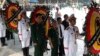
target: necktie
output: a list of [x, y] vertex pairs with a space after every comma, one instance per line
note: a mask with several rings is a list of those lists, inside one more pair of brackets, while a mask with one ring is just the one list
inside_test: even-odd
[[62, 34], [61, 25], [60, 27], [60, 33], [61, 39], [63, 37]]

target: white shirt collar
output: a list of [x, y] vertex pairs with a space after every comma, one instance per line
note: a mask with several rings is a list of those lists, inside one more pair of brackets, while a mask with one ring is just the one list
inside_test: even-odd
[[72, 29], [75, 27], [72, 26], [68, 26]]

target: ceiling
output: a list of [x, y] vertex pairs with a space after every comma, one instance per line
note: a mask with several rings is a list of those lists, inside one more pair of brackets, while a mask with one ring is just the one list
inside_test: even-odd
[[[8, 0], [13, 2], [14, 2], [18, 1], [20, 5], [21, 3], [21, 5], [28, 4], [30, 8], [31, 5], [29, 4], [41, 5], [41, 4], [44, 5], [53, 5], [54, 7], [55, 4], [59, 4], [57, 5], [61, 7], [66, 6], [73, 6], [73, 4], [76, 5], [81, 6], [85, 5], [89, 5], [91, 0]], [[100, 0], [98, 0], [99, 2], [100, 5]], [[3, 0], [3, 1], [4, 1], [5, 0]], [[6, 1], [7, 1], [7, 0], [6, 0]]]
[[90, 0], [11, 0], [12, 1], [17, 1], [21, 4], [24, 2], [22, 1], [26, 1], [26, 3], [30, 3], [32, 1], [32, 3], [35, 3], [36, 2], [40, 4], [49, 3], [54, 3], [52, 4], [59, 3], [77, 3], [75, 2], [82, 3], [86, 3], [84, 2], [89, 3]]

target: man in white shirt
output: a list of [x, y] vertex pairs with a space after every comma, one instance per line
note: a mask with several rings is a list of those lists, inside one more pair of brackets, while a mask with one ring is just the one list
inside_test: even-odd
[[61, 23], [62, 21], [60, 17], [57, 18], [58, 26], [58, 30], [59, 36], [58, 34], [59, 38], [59, 56], [64, 56], [64, 48], [63, 43], [63, 39], [64, 27]]
[[61, 17], [61, 14], [59, 10], [59, 7], [56, 7], [55, 18], [56, 21], [58, 17]]

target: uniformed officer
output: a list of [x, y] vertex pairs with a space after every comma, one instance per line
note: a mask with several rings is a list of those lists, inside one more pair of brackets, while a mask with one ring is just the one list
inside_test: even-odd
[[0, 12], [0, 37], [2, 46], [6, 46], [8, 44], [5, 43], [6, 31], [6, 27], [3, 16], [1, 13], [3, 12], [1, 10]]
[[18, 30], [19, 38], [21, 42], [23, 53], [24, 56], [31, 56], [29, 54], [29, 50], [30, 38], [31, 34], [29, 25], [27, 21], [26, 22], [27, 19], [25, 15], [25, 12], [22, 12], [21, 16], [23, 17], [21, 19], [18, 23]]
[[51, 48], [51, 56], [58, 56], [58, 39], [59, 37], [58, 36], [57, 23], [53, 18], [52, 21], [51, 25], [52, 25], [48, 32], [48, 37], [50, 38], [48, 38], [50, 42]]
[[75, 26], [76, 22], [76, 17], [75, 19], [74, 15], [71, 15], [69, 19], [69, 24], [70, 22], [68, 29], [67, 27], [64, 33], [64, 45], [65, 55], [68, 56], [76, 56], [77, 48], [76, 40], [79, 34], [78, 28], [79, 27]]
[[45, 29], [43, 23], [42, 16], [43, 15], [39, 13], [37, 14], [36, 15], [35, 22], [36, 20], [35, 24], [31, 25], [31, 36], [35, 47], [34, 56], [43, 56], [43, 52], [45, 51], [46, 42], [45, 35]]

